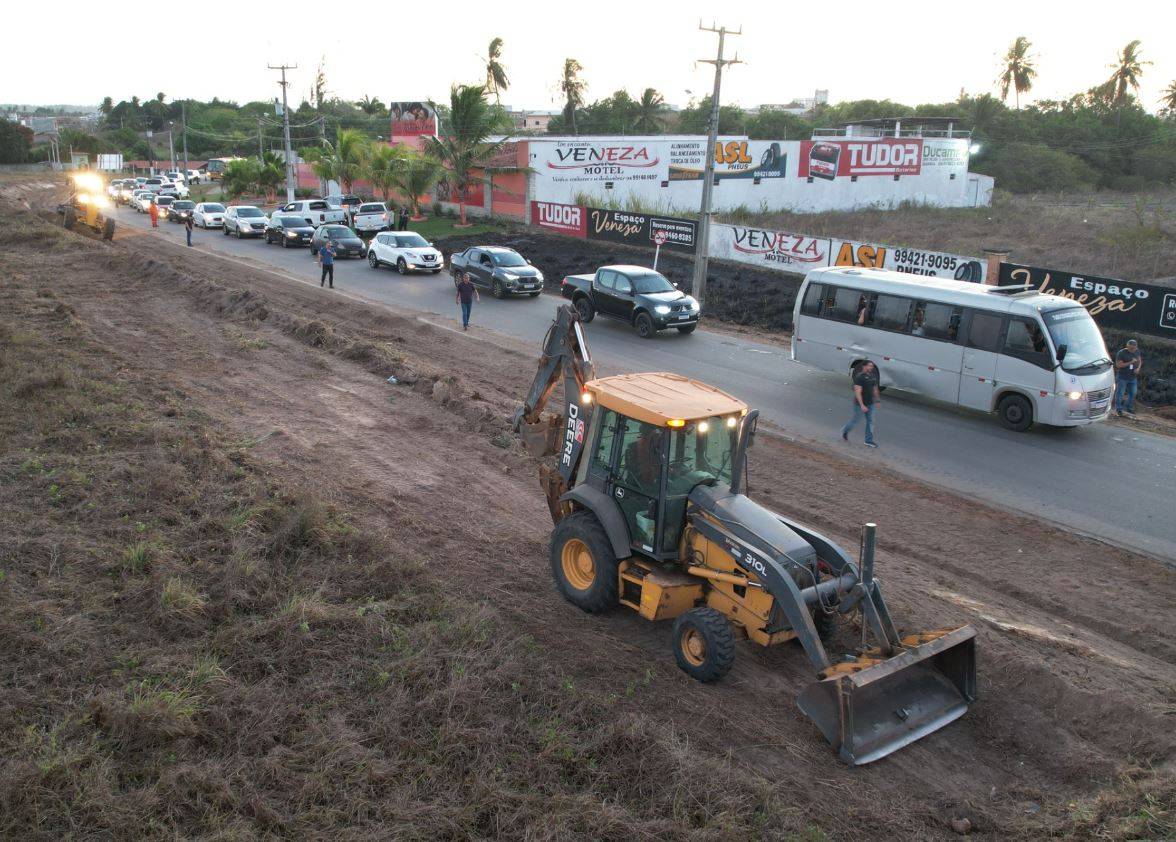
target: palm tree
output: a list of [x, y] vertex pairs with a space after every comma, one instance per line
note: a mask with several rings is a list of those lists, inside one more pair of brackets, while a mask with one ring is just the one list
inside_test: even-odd
[[500, 107], [490, 105], [487, 101], [485, 87], [478, 85], [456, 85], [451, 88], [449, 117], [442, 137], [426, 137], [427, 151], [447, 167], [442, 177], [456, 190], [460, 209], [460, 225], [466, 225], [466, 194], [475, 169], [484, 169], [489, 161], [506, 144], [506, 137], [495, 141], [488, 140], [492, 135], [509, 131], [512, 127], [509, 119]]
[[1009, 49], [1002, 62], [1002, 70], [998, 80], [1002, 100], [1006, 100], [1010, 88], [1014, 89], [1016, 107], [1019, 111], [1019, 100], [1021, 93], [1026, 93], [1032, 88], [1033, 80], [1037, 74], [1033, 57], [1029, 53], [1031, 44], [1025, 36], [1018, 36]]
[[440, 179], [443, 173], [443, 167], [438, 161], [430, 156], [421, 154], [413, 150], [407, 150], [400, 168], [395, 171], [392, 185], [398, 193], [408, 201], [411, 207], [411, 215], [417, 218], [420, 214], [420, 197], [429, 193]]
[[1138, 93], [1139, 81], [1143, 74], [1143, 67], [1153, 62], [1141, 60], [1139, 50], [1142, 41], [1136, 39], [1127, 44], [1118, 56], [1114, 64], [1109, 65], [1113, 72], [1110, 78], [1096, 89], [1100, 96], [1109, 103], [1121, 106], [1124, 102], [1129, 88]]
[[1176, 113], [1176, 79], [1162, 91], [1161, 100], [1161, 105], [1170, 112]]
[[240, 196], [259, 182], [258, 173], [259, 165], [257, 160], [253, 158], [244, 158], [229, 162], [222, 177], [222, 189], [224, 193], [233, 198]]
[[639, 134], [658, 134], [662, 131], [664, 122], [666, 118], [666, 108], [663, 96], [653, 88], [646, 88], [643, 93], [641, 99], [636, 105], [635, 117], [633, 125], [634, 131]]
[[366, 94], [362, 99], [356, 102], [356, 106], [366, 114], [372, 116], [383, 113], [386, 109], [384, 105], [378, 98], [374, 98]]
[[306, 150], [303, 157], [312, 164], [312, 168], [321, 179], [337, 181], [346, 193], [350, 193], [354, 181], [362, 177], [369, 151], [369, 142], [359, 130], [339, 128], [335, 142], [325, 141], [322, 146]]
[[573, 134], [577, 134], [575, 114], [576, 110], [583, 105], [583, 100], [586, 84], [579, 76], [583, 69], [579, 62], [573, 58], [567, 58], [564, 65], [563, 72], [559, 85], [559, 89], [564, 96], [565, 100], [563, 115], [565, 125], [571, 123]]
[[380, 143], [372, 146], [366, 163], [365, 174], [367, 179], [375, 188], [379, 189], [386, 203], [389, 199], [389, 193], [396, 186], [398, 174], [405, 164], [406, 154], [406, 147]]
[[256, 185], [259, 192], [271, 200], [276, 196], [277, 187], [285, 179], [285, 169], [283, 159], [271, 151], [265, 151], [258, 165], [256, 175]]
[[495, 37], [490, 43], [488, 50], [488, 55], [486, 67], [486, 89], [494, 94], [496, 103], [500, 103], [500, 92], [509, 89], [509, 80], [504, 67], [500, 61], [503, 38]]

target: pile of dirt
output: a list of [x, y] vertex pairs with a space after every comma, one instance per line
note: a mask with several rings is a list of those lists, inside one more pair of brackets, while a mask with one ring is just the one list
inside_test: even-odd
[[[17, 836], [154, 827], [172, 835], [371, 835], [404, 838], [734, 838], [947, 838], [962, 826], [989, 838], [1155, 838], [1172, 835], [1176, 631], [1165, 621], [1176, 593], [1163, 564], [762, 432], [751, 458], [751, 495], [853, 547], [858, 523], [875, 519], [882, 527], [878, 565], [893, 615], [907, 631], [970, 622], [979, 629], [980, 700], [962, 720], [875, 765], [843, 768], [792, 700], [813, 674], [798, 648], [740, 649], [734, 672], [716, 687], [694, 684], [673, 666], [662, 627], [628, 614], [600, 618], [577, 613], [553, 594], [545, 551], [550, 525], [531, 461], [501, 430], [535, 369], [534, 348], [450, 331], [204, 254], [169, 253], [149, 234], [100, 244], [78, 237], [44, 254], [9, 249], [0, 230], [9, 329], [0, 410], [3, 529], [16, 537], [3, 561], [1, 662], [13, 704], [0, 704], [0, 833]], [[413, 386], [386, 382], [397, 370], [416, 373]], [[842, 628], [839, 643], [852, 647], [855, 629]]]
[[[499, 245], [516, 249], [544, 273], [546, 289], [558, 293], [563, 277], [572, 274], [590, 274], [603, 265], [627, 263], [652, 266], [655, 250], [579, 239], [525, 229], [510, 232], [448, 237], [437, 240], [434, 245], [447, 256], [476, 245]], [[761, 270], [720, 261], [710, 261], [708, 265], [708, 287], [705, 312], [708, 317], [740, 325], [772, 330], [791, 329], [796, 294], [802, 280], [800, 276]], [[693, 258], [663, 248], [658, 259], [658, 270], [683, 291], [690, 292], [693, 275]]]

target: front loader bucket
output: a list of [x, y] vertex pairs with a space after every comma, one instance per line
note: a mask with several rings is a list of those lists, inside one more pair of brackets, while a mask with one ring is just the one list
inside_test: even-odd
[[939, 729], [963, 715], [976, 696], [975, 630], [969, 626], [903, 637], [901, 651], [886, 659], [875, 649], [850, 662], [837, 664], [821, 673], [821, 679], [801, 693], [798, 706], [812, 719], [845, 762], [858, 766], [877, 760]]

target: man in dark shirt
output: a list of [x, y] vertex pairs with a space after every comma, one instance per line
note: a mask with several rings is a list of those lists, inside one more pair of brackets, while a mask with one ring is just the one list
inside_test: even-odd
[[866, 421], [865, 434], [865, 446], [873, 448], [878, 446], [874, 441], [873, 425], [876, 408], [879, 404], [879, 377], [876, 365], [871, 361], [865, 361], [853, 377], [854, 402], [853, 407], [853, 416], [842, 429], [842, 439], [848, 441], [848, 433], [854, 428], [864, 415]]
[[318, 249], [318, 256], [321, 267], [320, 288], [329, 278], [330, 284], [330, 288], [333, 289], [333, 277], [335, 250], [332, 241], [329, 236], [324, 236], [321, 244]]
[[398, 230], [403, 231], [407, 230], [409, 218], [409, 208], [403, 205], [400, 209], [398, 223]]
[[458, 282], [457, 287], [456, 303], [460, 304], [462, 316], [463, 330], [468, 330], [473, 300], [480, 301], [480, 297], [475, 286], [469, 278], [468, 273], [463, 273], [462, 279]]
[[1138, 376], [1142, 366], [1142, 357], [1135, 339], [1127, 340], [1125, 347], [1117, 352], [1115, 361], [1116, 381], [1114, 404], [1117, 416], [1121, 417], [1125, 415], [1134, 419], [1133, 405], [1138, 386]]
[[184, 224], [186, 236], [187, 246], [192, 247], [192, 234], [194, 225], [192, 212], [188, 212], [184, 220]]

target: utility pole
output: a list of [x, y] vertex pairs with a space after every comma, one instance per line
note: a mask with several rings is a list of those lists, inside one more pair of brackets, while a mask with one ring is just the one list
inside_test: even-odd
[[742, 35], [741, 26], [737, 31], [715, 26], [705, 27], [700, 23], [699, 30], [717, 33], [719, 37], [717, 57], [700, 61], [715, 65], [715, 74], [706, 148], [704, 154], [704, 168], [701, 203], [697, 235], [692, 294], [701, 305], [705, 298], [708, 267], [709, 233], [715, 162], [715, 151], [719, 126], [721, 82], [723, 67], [740, 63], [737, 53], [734, 59], [727, 60], [723, 58], [726, 35]]
[[259, 116], [257, 120], [258, 124], [258, 147], [259, 161], [263, 161], [264, 157], [263, 124], [263, 119]]
[[297, 69], [297, 65], [282, 65], [276, 66], [268, 65], [268, 69], [281, 71], [282, 101], [285, 159], [287, 203], [293, 202], [295, 198], [295, 173], [291, 143], [289, 113], [287, 98], [287, 91], [288, 83], [286, 79], [286, 70]]
[[187, 139], [186, 112], [186, 102], [181, 101], [182, 136], [184, 167], [184, 183], [186, 188], [190, 188], [189, 161]]
[[[325, 148], [326, 144], [325, 117], [321, 115], [318, 120], [319, 130], [320, 148]], [[326, 180], [320, 176], [320, 184], [319, 195], [324, 196], [327, 190]], [[321, 101], [320, 106], [321, 109]]]
[[173, 172], [176, 168], [176, 158], [174, 146], [174, 122], [169, 122], [168, 126], [169, 148], [170, 162]]

